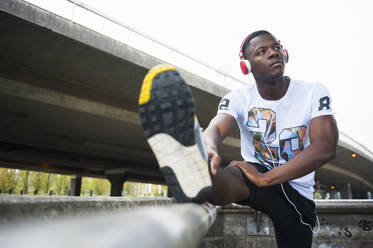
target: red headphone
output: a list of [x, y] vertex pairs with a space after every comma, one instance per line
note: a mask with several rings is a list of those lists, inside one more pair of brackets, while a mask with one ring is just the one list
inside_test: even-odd
[[[247, 35], [241, 44], [240, 49], [239, 55], [240, 61], [240, 66], [243, 74], [246, 75], [250, 73], [251, 71], [251, 66], [249, 60], [244, 59], [243, 50], [242, 51], [244, 44], [250, 35], [251, 34]], [[285, 63], [288, 63], [289, 57], [288, 51], [286, 49], [285, 50], [281, 44], [280, 44], [281, 48], [281, 52], [283, 56]], [[280, 43], [281, 42], [279, 40], [278, 43]]]

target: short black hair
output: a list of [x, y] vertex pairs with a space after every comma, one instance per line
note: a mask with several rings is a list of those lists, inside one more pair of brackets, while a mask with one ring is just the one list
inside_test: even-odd
[[242, 46], [242, 56], [245, 57], [245, 51], [250, 41], [251, 40], [256, 37], [263, 34], [267, 34], [272, 35], [271, 33], [265, 30], [260, 30], [256, 31], [252, 33], [247, 37]]

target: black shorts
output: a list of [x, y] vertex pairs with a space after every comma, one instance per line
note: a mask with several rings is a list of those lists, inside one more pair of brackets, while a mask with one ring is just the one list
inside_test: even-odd
[[[267, 187], [257, 187], [242, 173], [246, 183], [250, 190], [250, 195], [247, 200], [235, 203], [242, 205], [247, 205], [255, 209], [265, 213], [270, 217], [273, 223], [278, 248], [307, 247], [311, 247], [312, 243], [312, 232], [309, 226], [302, 224], [299, 215], [291, 204], [287, 199], [282, 189], [281, 184]], [[283, 187], [290, 201], [294, 203], [296, 207], [302, 216], [302, 221], [309, 224], [314, 227], [316, 222], [315, 205], [313, 201], [308, 199], [303, 196], [288, 183], [283, 183]], [[258, 171], [263, 172], [269, 171], [265, 167], [259, 164], [249, 163], [256, 167]]]

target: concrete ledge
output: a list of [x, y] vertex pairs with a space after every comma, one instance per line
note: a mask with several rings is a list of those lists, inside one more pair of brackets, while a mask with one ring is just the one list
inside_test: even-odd
[[[335, 212], [340, 214], [343, 213], [373, 213], [373, 200], [315, 200], [316, 209], [318, 213], [328, 213]], [[236, 213], [243, 212], [252, 213], [256, 211], [248, 206], [236, 205], [238, 204], [232, 204], [219, 209], [219, 212], [238, 212]]]
[[[0, 223], [17, 220], [34, 219], [52, 219], [56, 217], [68, 215], [76, 215], [81, 216], [89, 214], [90, 212], [107, 211], [129, 209], [133, 209], [146, 206], [168, 206], [176, 203], [173, 198], [151, 197], [138, 198], [116, 197], [85, 197], [63, 196], [46, 196], [16, 195], [0, 195]], [[315, 200], [318, 214], [334, 213], [339, 214], [373, 214], [373, 200]], [[218, 213], [225, 214], [232, 213], [252, 215], [255, 214], [255, 210], [249, 207], [233, 204], [223, 207], [217, 207]]]
[[373, 214], [373, 200], [315, 200], [316, 207], [318, 213], [331, 212], [345, 213], [349, 212], [356, 213], [369, 213]]
[[[318, 248], [337, 247], [344, 248], [373, 247], [373, 200], [315, 200], [319, 222], [319, 231], [313, 235], [313, 243], [312, 248]], [[204, 239], [202, 247], [213, 247], [217, 248], [232, 247], [276, 247], [276, 241], [272, 222], [266, 214], [255, 212], [251, 207], [236, 205], [230, 205], [218, 209], [218, 218]], [[317, 231], [318, 227], [316, 226], [313, 231]]]
[[172, 205], [176, 202], [171, 198], [150, 197], [142, 198], [110, 197], [85, 197], [63, 196], [54, 196], [2, 195], [0, 197], [0, 223], [8, 223], [16, 221], [33, 220], [38, 220], [51, 221], [58, 217], [74, 215], [72, 216], [85, 216], [89, 215], [93, 212], [99, 212], [131, 209], [131, 210], [147, 206], [167, 206]]
[[[163, 204], [168, 205], [174, 201], [167, 199], [158, 200], [154, 198], [150, 199], [103, 198], [46, 197], [24, 197], [2, 197], [2, 205], [5, 209], [22, 207], [27, 208], [32, 208], [38, 203], [49, 208], [39, 209], [40, 213], [51, 212], [51, 208], [57, 211], [55, 204], [61, 204], [66, 212], [77, 211], [81, 213], [80, 206], [88, 203], [99, 210], [111, 210], [109, 206], [113, 204], [121, 207], [114, 211], [101, 211], [91, 212], [85, 216], [79, 216], [69, 215], [63, 218], [51, 218], [49, 223], [41, 219], [33, 221], [12, 222], [5, 225], [0, 225], [0, 239], [1, 247], [15, 248], [24, 247], [36, 247], [40, 248], [61, 247], [136, 247], [142, 248], [155, 247], [171, 248], [178, 247], [183, 248], [198, 247], [201, 240], [216, 218], [215, 208], [211, 205], [202, 205], [189, 203], [185, 204], [172, 204], [172, 206], [158, 206]], [[101, 207], [102, 202], [111, 204]], [[131, 208], [131, 211], [122, 210], [127, 207]], [[65, 208], [69, 205], [71, 209]]]
[[[91, 218], [102, 221], [106, 218], [114, 221], [116, 214], [126, 213], [126, 217], [121, 220], [129, 218], [133, 221], [137, 218], [127, 217], [142, 210], [141, 216], [151, 216], [148, 214], [142, 215], [149, 211], [155, 214], [161, 214], [157, 218], [168, 223], [169, 219], [161, 217], [170, 211], [179, 211], [184, 204], [176, 204], [172, 198], [136, 198], [114, 197], [74, 197], [52, 196], [32, 196], [0, 195], [0, 232], [11, 226], [16, 230], [25, 223], [53, 224], [63, 219], [72, 219], [85, 220]], [[346, 248], [367, 247], [373, 247], [373, 200], [317, 200], [316, 203], [318, 216], [320, 224], [320, 231], [314, 234], [314, 241], [313, 248], [326, 247], [342, 247]], [[231, 247], [276, 247], [275, 237], [272, 223], [268, 216], [262, 213], [259, 214], [250, 207], [237, 205], [230, 205], [217, 208], [217, 219], [203, 240], [201, 247], [212, 247], [216, 248]], [[45, 231], [48, 226], [44, 226], [41, 230]], [[160, 213], [157, 209], [163, 209]], [[106, 217], [109, 213], [112, 217]], [[128, 224], [126, 228], [132, 228]], [[21, 229], [27, 234], [27, 230]], [[190, 233], [196, 230], [189, 230]]]

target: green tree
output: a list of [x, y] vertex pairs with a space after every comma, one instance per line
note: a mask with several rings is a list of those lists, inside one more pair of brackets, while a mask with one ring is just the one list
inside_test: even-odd
[[30, 175], [30, 171], [27, 171], [23, 181], [24, 183], [24, 193], [27, 194], [29, 193], [29, 189]]
[[132, 182], [128, 182], [124, 183], [123, 189], [125, 190], [126, 194], [126, 196], [133, 196], [135, 193], [135, 184]]
[[107, 195], [109, 195], [110, 191], [110, 182], [106, 179], [94, 179], [93, 182], [93, 188], [95, 193], [100, 196]]
[[40, 172], [36, 172], [32, 171], [30, 174], [30, 187], [32, 191], [33, 194], [40, 194], [42, 189], [43, 184], [42, 179], [42, 173]]
[[8, 170], [8, 192], [11, 191], [13, 192], [11, 193], [15, 193], [16, 183], [16, 170], [12, 169], [8, 169], [7, 172]]
[[47, 177], [46, 179], [46, 183], [44, 191], [47, 195], [49, 193], [49, 189], [51, 185], [50, 186], [51, 180], [51, 178], [52, 174], [50, 173], [48, 173], [46, 177]]
[[30, 171], [20, 170], [16, 170], [16, 193], [20, 194], [22, 192], [25, 194], [27, 194], [29, 181], [29, 177]]
[[[22, 192], [25, 194], [38, 192], [36, 194], [49, 194], [52, 190], [54, 195], [67, 195], [70, 190], [70, 185], [72, 176], [68, 175], [64, 175], [23, 170], [0, 168], [0, 189], [2, 193], [8, 193], [10, 189], [14, 193], [19, 194]], [[101, 196], [108, 196], [110, 193], [110, 183], [107, 179], [103, 179], [83, 177], [82, 182], [81, 195], [89, 195], [91, 194]], [[142, 195], [146, 186], [146, 195], [163, 196], [167, 195], [167, 186], [161, 185], [161, 191], [159, 185], [152, 185], [149, 192], [149, 188], [148, 184], [130, 182], [126, 182], [123, 186], [126, 196], [137, 196]]]
[[0, 188], [2, 193], [7, 193], [8, 191], [8, 169], [4, 168], [0, 168]]
[[82, 177], [82, 184], [81, 191], [83, 195], [90, 195], [91, 190], [94, 193], [92, 194], [97, 194], [94, 192], [93, 185], [93, 179], [91, 178], [86, 177]]
[[71, 176], [65, 175], [59, 175], [58, 185], [58, 189], [57, 191], [59, 195], [68, 195], [70, 188]]
[[58, 176], [60, 175], [52, 173], [51, 173], [47, 176], [49, 176], [49, 180], [48, 193], [52, 191], [53, 191], [53, 194], [58, 194], [57, 188], [58, 186]]

